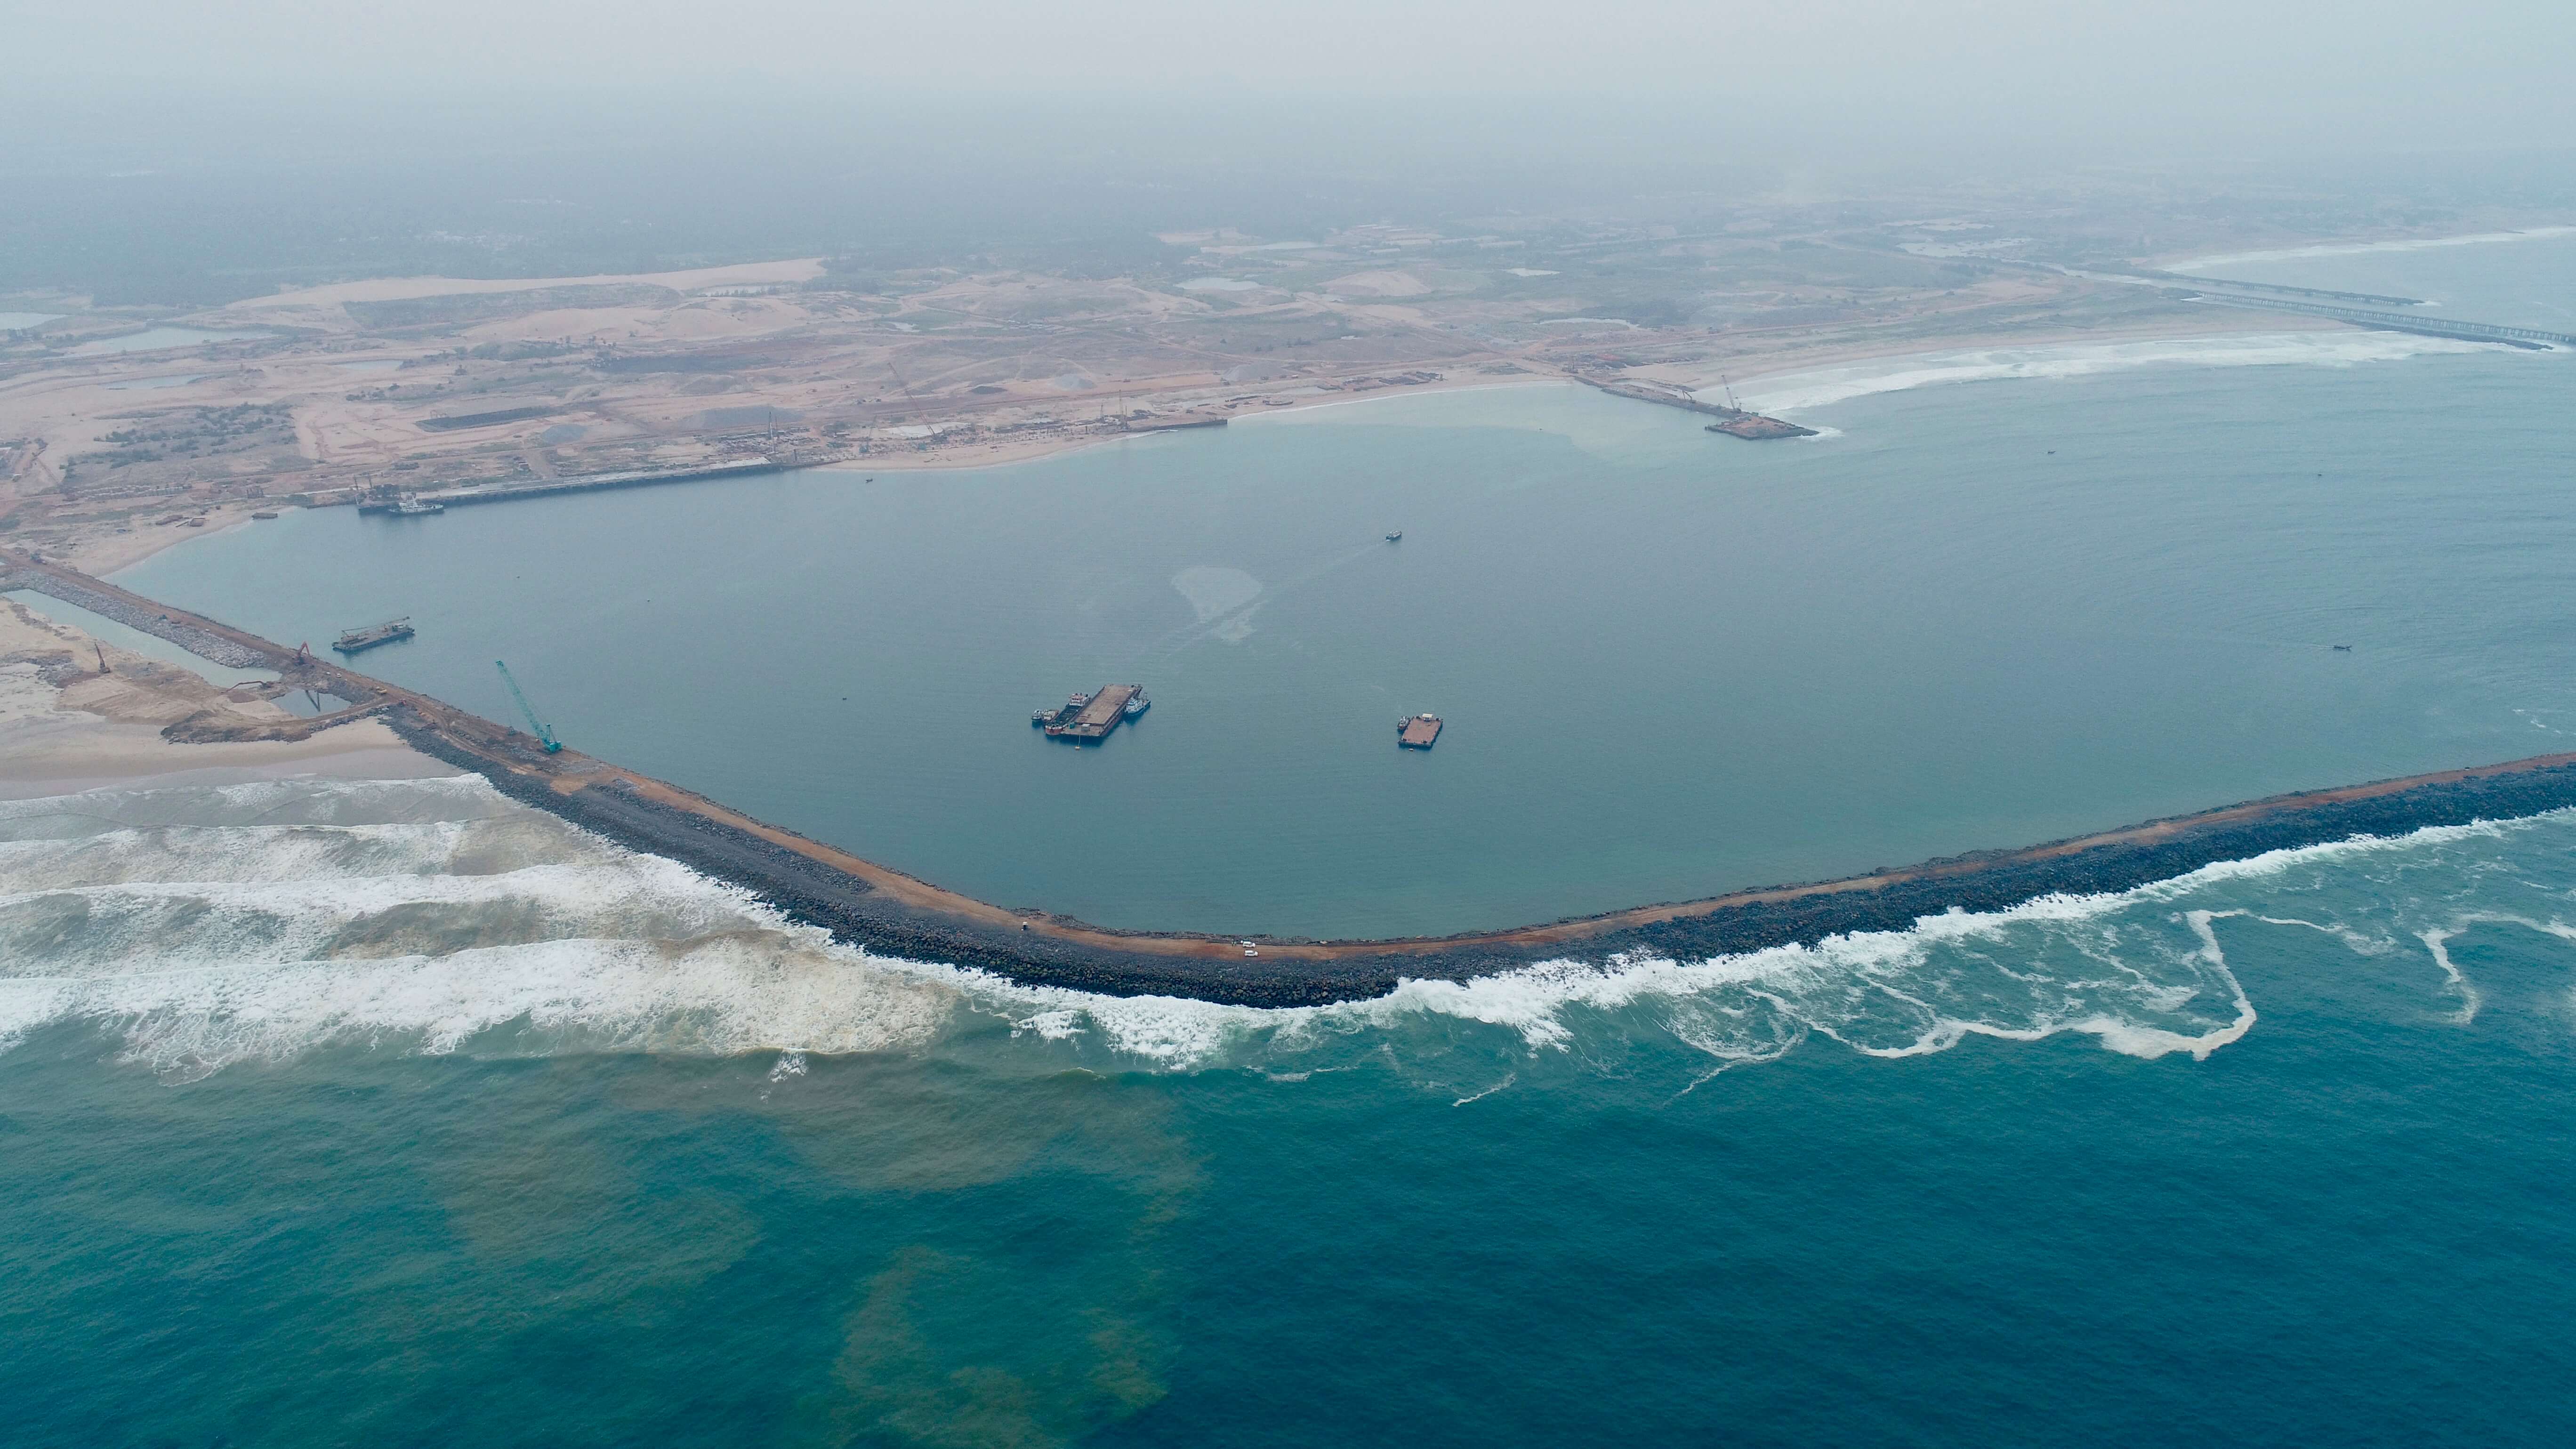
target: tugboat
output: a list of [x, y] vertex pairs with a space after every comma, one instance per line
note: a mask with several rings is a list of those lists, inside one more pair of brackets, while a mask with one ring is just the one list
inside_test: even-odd
[[1400, 541], [1403, 536], [1402, 530], [1398, 530], [1384, 534], [1385, 541], [1389, 543], [1395, 543]]
[[1150, 706], [1150, 700], [1142, 690], [1138, 689], [1126, 702], [1122, 708], [1123, 717], [1132, 720], [1142, 715]]

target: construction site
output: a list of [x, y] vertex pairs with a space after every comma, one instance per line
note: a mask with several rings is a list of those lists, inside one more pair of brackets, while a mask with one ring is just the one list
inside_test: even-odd
[[1996, 255], [1922, 255], [1908, 233], [1790, 209], [1705, 234], [1532, 220], [1521, 232], [1361, 225], [1285, 243], [1220, 230], [1162, 236], [1159, 270], [1114, 278], [934, 265], [883, 271], [821, 257], [620, 276], [491, 280], [409, 277], [315, 285], [201, 309], [93, 308], [67, 297], [61, 313], [0, 336], [0, 537], [110, 571], [177, 536], [290, 504], [423, 517], [460, 505], [823, 465], [872, 470], [984, 466], [1331, 401], [1547, 377], [1706, 415], [1710, 431], [1752, 441], [1811, 436], [1805, 425], [1713, 401], [1730, 377], [1971, 341], [2007, 343], [2274, 327], [2285, 313], [2333, 325], [2398, 325], [2338, 300], [2088, 272]]

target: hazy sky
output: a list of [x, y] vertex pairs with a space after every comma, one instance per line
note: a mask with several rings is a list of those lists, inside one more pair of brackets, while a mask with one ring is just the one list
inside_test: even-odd
[[1587, 95], [1697, 108], [1713, 120], [1761, 113], [1836, 130], [2204, 137], [2440, 145], [2570, 145], [2576, 135], [2567, 64], [2576, 54], [2576, 5], [2563, 0], [2343, 0], [2333, 4], [2245, 0], [1284, 0], [1267, 6], [1186, 0], [925, 0], [911, 4], [778, 0], [451, 0], [404, 6], [311, 0], [15, 0], [6, 27], [16, 65], [56, 90], [140, 79], [258, 89], [400, 92], [448, 87], [608, 88], [691, 80], [731, 91], [747, 80], [808, 92], [999, 91], [1111, 96], [1312, 92], [1542, 98]]

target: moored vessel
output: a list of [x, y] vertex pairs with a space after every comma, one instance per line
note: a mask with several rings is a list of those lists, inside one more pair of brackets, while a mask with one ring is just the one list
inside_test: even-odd
[[344, 631], [331, 646], [335, 651], [352, 654], [383, 644], [412, 637], [416, 632], [405, 617], [386, 621], [375, 625]]
[[1142, 694], [1141, 687], [1131, 684], [1108, 685], [1089, 695], [1074, 694], [1066, 707], [1051, 717], [1034, 720], [1049, 738], [1085, 743], [1100, 741], [1141, 710], [1130, 710], [1130, 703]]

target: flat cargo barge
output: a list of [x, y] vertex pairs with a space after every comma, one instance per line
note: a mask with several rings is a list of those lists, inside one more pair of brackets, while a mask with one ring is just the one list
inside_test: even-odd
[[1043, 716], [1036, 720], [1049, 738], [1084, 743], [1104, 739], [1129, 717], [1128, 704], [1142, 695], [1141, 687], [1134, 684], [1108, 685], [1088, 697], [1078, 696], [1050, 719]]
[[1400, 748], [1428, 750], [1435, 744], [1443, 728], [1443, 722], [1438, 716], [1426, 713], [1398, 720], [1398, 743]]
[[335, 651], [345, 654], [354, 654], [384, 644], [413, 637], [416, 632], [405, 617], [387, 621], [376, 625], [345, 631], [330, 645]]

